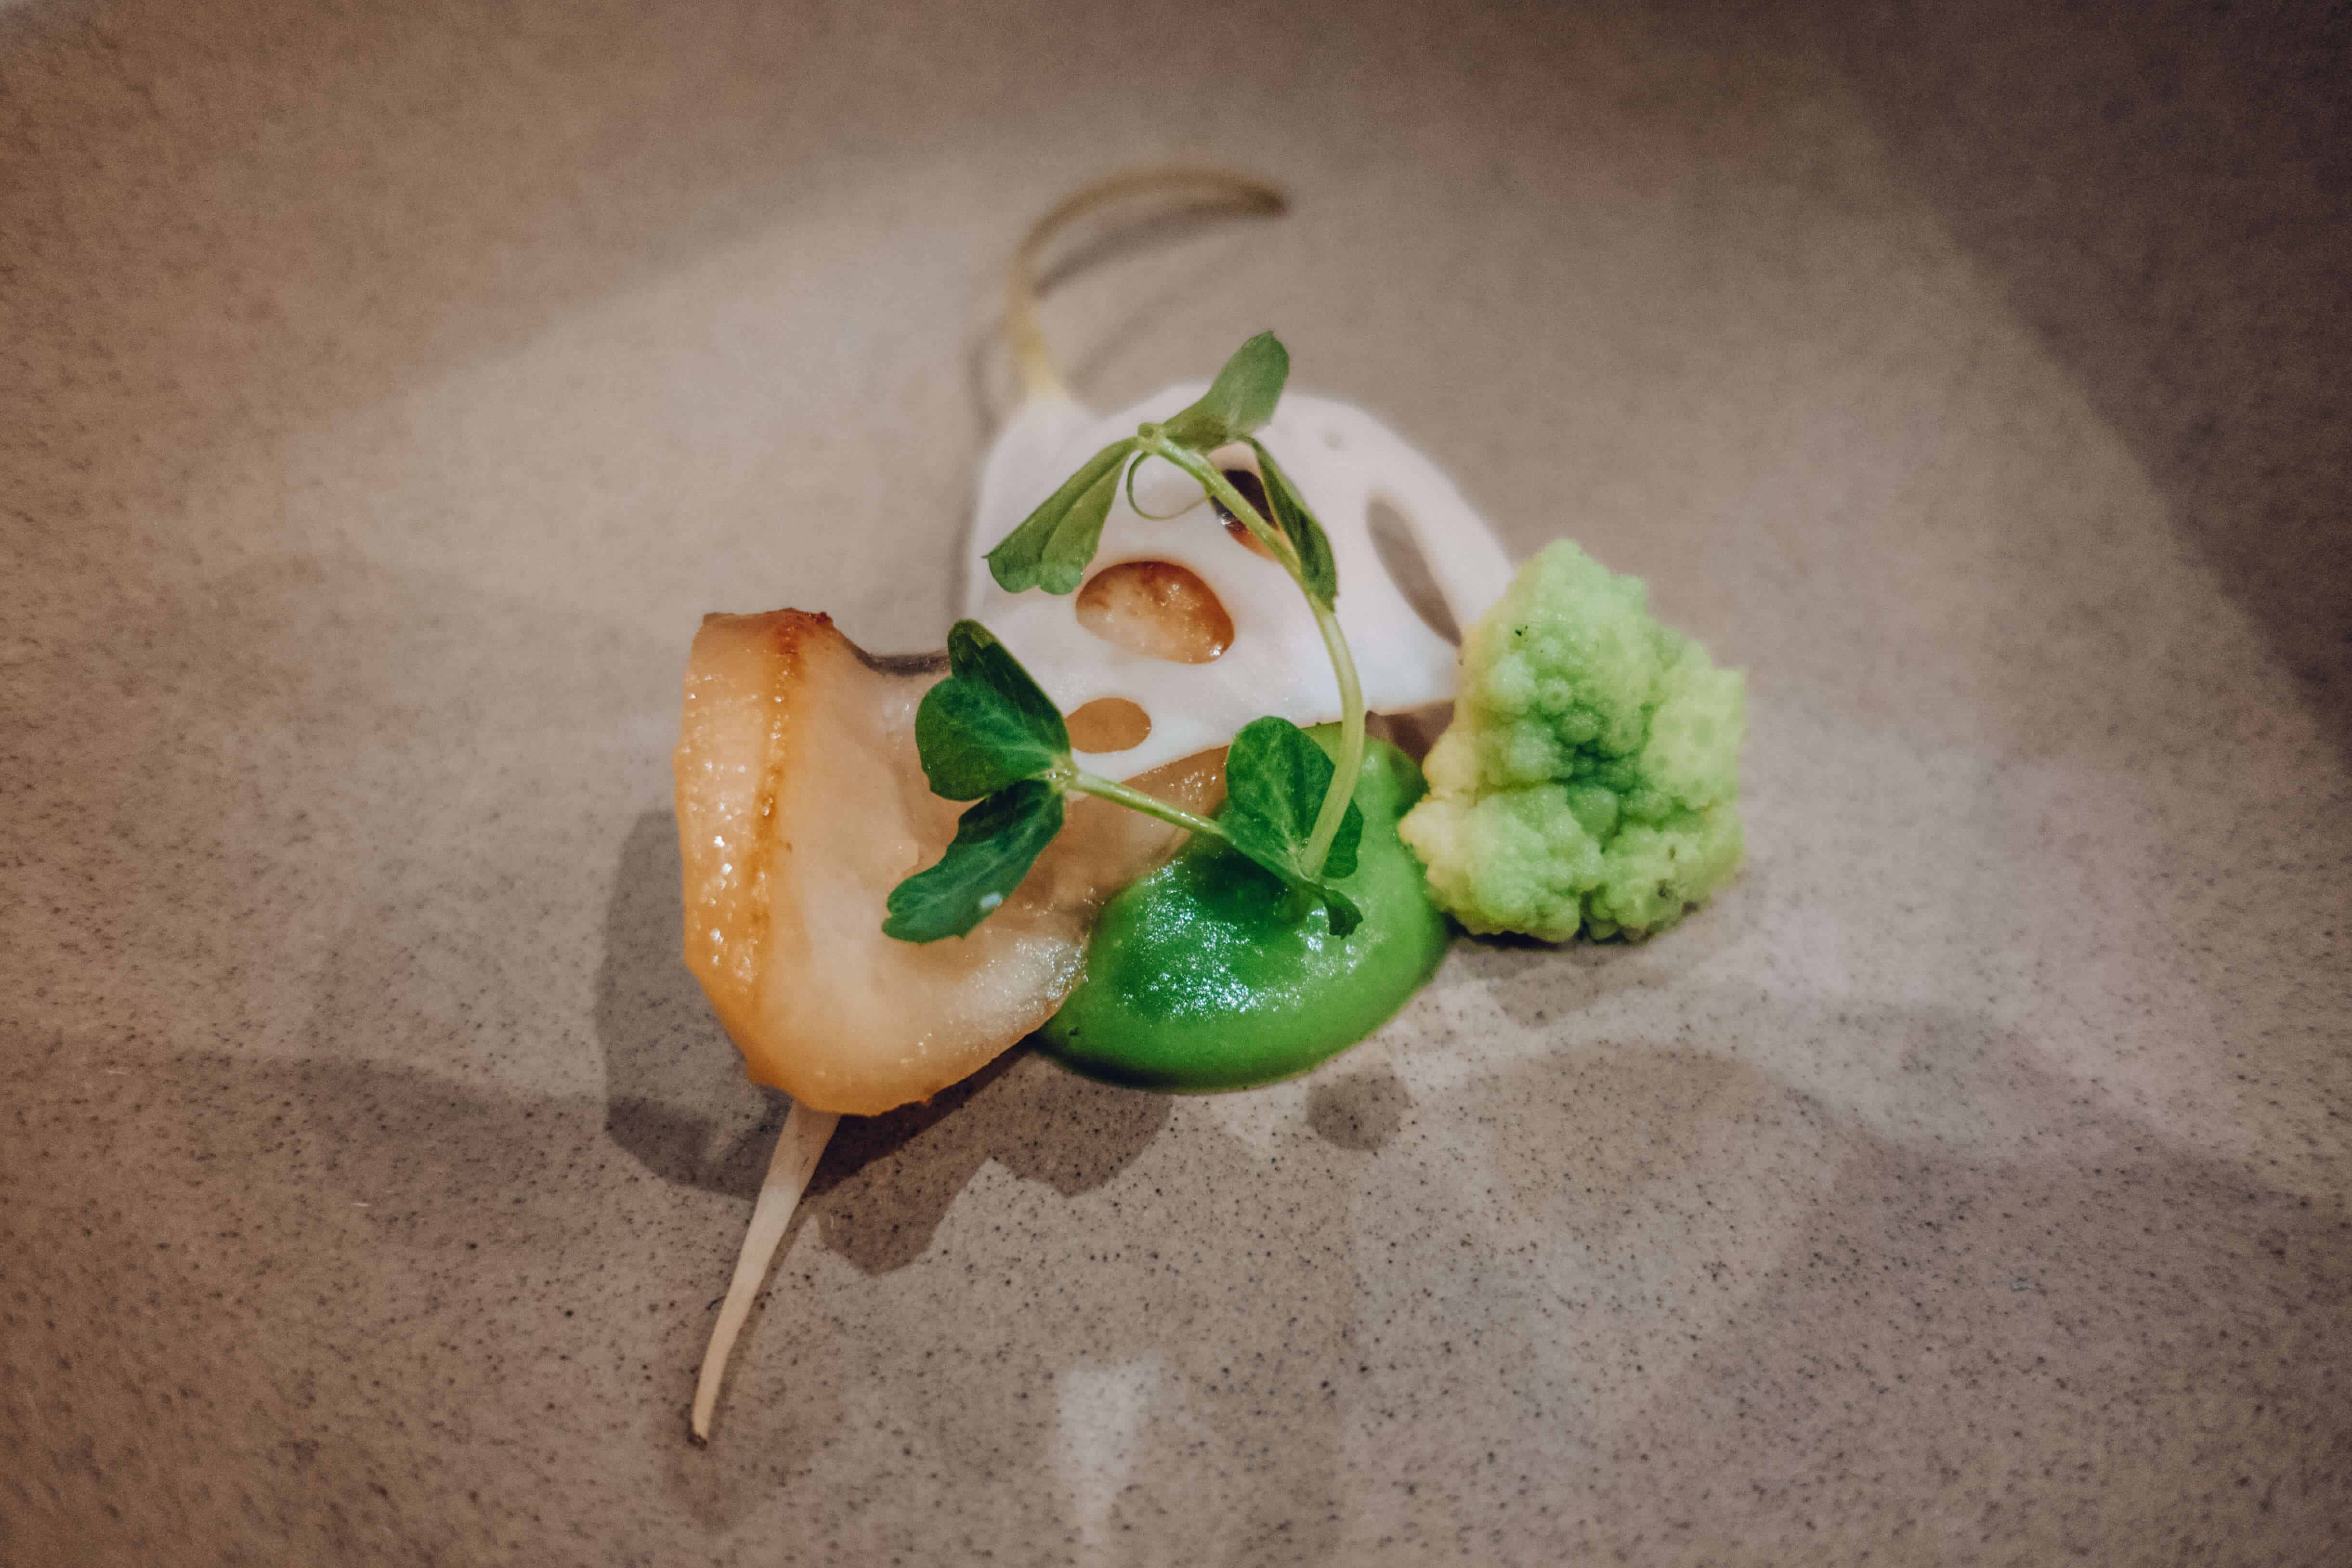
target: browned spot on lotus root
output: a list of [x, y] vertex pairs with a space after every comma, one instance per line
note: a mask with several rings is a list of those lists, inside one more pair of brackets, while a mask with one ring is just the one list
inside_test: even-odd
[[1083, 752], [1103, 753], [1127, 751], [1141, 743], [1151, 732], [1150, 716], [1139, 705], [1124, 698], [1108, 697], [1088, 701], [1066, 715], [1066, 721], [1073, 749]]
[[1199, 576], [1183, 567], [1162, 561], [1134, 561], [1110, 566], [1089, 580], [1076, 595], [1076, 613], [1081, 625], [1104, 640], [1144, 656], [1180, 663], [1197, 664], [1213, 661], [1231, 646], [1234, 633], [1232, 618], [1213, 591]]
[[[1274, 521], [1274, 513], [1262, 479], [1254, 471], [1237, 467], [1223, 469], [1223, 477], [1257, 511], [1270, 525]], [[1254, 552], [1269, 560], [1274, 559], [1272, 553], [1257, 536], [1213, 494], [1211, 502], [1229, 534]]]

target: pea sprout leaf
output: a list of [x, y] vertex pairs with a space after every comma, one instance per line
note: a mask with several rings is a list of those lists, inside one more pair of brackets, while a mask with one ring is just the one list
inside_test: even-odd
[[1247, 442], [1258, 458], [1272, 514], [1269, 520], [1292, 543], [1299, 557], [1301, 584], [1325, 609], [1335, 608], [1339, 589], [1335, 557], [1327, 534], [1287, 475], [1264, 444], [1252, 436]]
[[1226, 361], [1205, 395], [1160, 427], [1168, 439], [1202, 453], [1255, 431], [1271, 419], [1290, 370], [1287, 351], [1272, 331], [1254, 335]]
[[1021, 781], [1042, 778], [1067, 762], [1070, 742], [1061, 712], [1010, 652], [979, 622], [964, 619], [955, 624], [949, 636], [950, 676], [927, 691], [918, 710], [915, 729], [919, 757], [935, 794], [950, 800], [975, 800]]
[[1050, 593], [1066, 594], [1076, 590], [1097, 551], [1108, 515], [1118, 494], [1120, 475], [1117, 465], [1107, 470], [1076, 500], [1056, 527], [1043, 563], [1039, 584]]
[[[1231, 831], [1236, 819], [1249, 837], [1278, 856], [1286, 873], [1297, 880], [1302, 875], [1297, 856], [1305, 847], [1336, 769], [1330, 757], [1304, 730], [1279, 716], [1266, 716], [1252, 721], [1233, 739], [1226, 760], [1228, 804], [1220, 819]], [[1323, 874], [1336, 880], [1354, 872], [1363, 826], [1362, 811], [1351, 801], [1326, 857]]]
[[1063, 826], [1066, 810], [1061, 788], [1042, 779], [1025, 779], [989, 795], [961, 814], [955, 837], [939, 863], [899, 883], [888, 896], [884, 934], [908, 942], [928, 942], [967, 934], [1009, 897]]
[[1077, 587], [1098, 546], [1101, 531], [1117, 491], [1117, 474], [1138, 443], [1132, 437], [1110, 444], [1087, 461], [985, 556], [994, 580], [1008, 592], [1018, 593], [1037, 586], [1055, 594], [1068, 594]]
[[[950, 677], [925, 694], [916, 719], [919, 755], [934, 792], [947, 799], [975, 800], [942, 860], [894, 889], [886, 932], [916, 942], [964, 933], [1003, 900], [1061, 825], [1066, 789], [1100, 794], [1223, 842], [1293, 889], [1322, 901], [1334, 934], [1345, 935], [1360, 922], [1360, 911], [1334, 884], [1355, 870], [1364, 818], [1351, 800], [1318, 865], [1309, 868], [1307, 850], [1326, 798], [1351, 793], [1357, 771], [1342, 783], [1328, 753], [1289, 721], [1269, 716], [1245, 727], [1228, 750], [1228, 803], [1214, 823], [1161, 810], [1075, 768], [1063, 717], [1013, 656], [976, 622], [963, 621], [950, 635]], [[1273, 417], [1288, 376], [1289, 354], [1272, 331], [1248, 339], [1223, 364], [1206, 394], [1171, 419], [1102, 448], [986, 554], [992, 576], [1005, 591], [1075, 592], [1094, 558], [1125, 474], [1129, 502], [1139, 453], [1160, 457], [1213, 487], [1208, 454], [1244, 438], [1258, 457], [1263, 490], [1247, 498], [1290, 547], [1276, 552], [1293, 572], [1325, 632], [1347, 708], [1348, 732], [1360, 734], [1363, 715], [1351, 658], [1333, 617], [1338, 592], [1337, 562], [1328, 537], [1288, 475], [1255, 434]]]
[[948, 642], [950, 678], [976, 681], [987, 686], [1020, 712], [1024, 725], [1042, 743], [1057, 752], [1066, 752], [1070, 742], [1061, 711], [1018, 660], [982, 623], [965, 617], [950, 627]]
[[1330, 930], [1334, 936], [1344, 938], [1353, 932], [1362, 921], [1361, 911], [1346, 894], [1327, 884], [1318, 884], [1313, 890], [1324, 905]]
[[1361, 919], [1354, 904], [1329, 884], [1354, 872], [1364, 823], [1360, 808], [1351, 800], [1318, 878], [1307, 873], [1302, 859], [1324, 796], [1336, 772], [1330, 757], [1306, 732], [1286, 720], [1270, 716], [1255, 720], [1235, 735], [1226, 757], [1227, 801], [1217, 820], [1231, 845], [1291, 885], [1310, 892], [1326, 904], [1334, 935], [1347, 935]]

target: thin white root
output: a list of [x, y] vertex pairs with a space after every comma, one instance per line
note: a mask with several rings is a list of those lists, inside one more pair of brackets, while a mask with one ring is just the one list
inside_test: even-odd
[[691, 1415], [691, 1430], [696, 1442], [708, 1442], [712, 1415], [732, 1348], [822, 1154], [839, 1121], [837, 1114], [810, 1110], [795, 1100], [782, 1128], [738, 1258], [733, 1277], [702, 1363]]
[[1078, 189], [1059, 202], [1032, 226], [1016, 251], [1008, 273], [1004, 330], [1021, 374], [1024, 402], [1043, 396], [1068, 397], [1067, 390], [1045, 342], [1037, 310], [1037, 263], [1044, 249], [1067, 225], [1099, 208], [1133, 196], [1150, 193], [1190, 191], [1197, 205], [1272, 216], [1286, 210], [1286, 198], [1277, 187], [1253, 176], [1207, 166], [1171, 165], [1133, 170], [1113, 174]]

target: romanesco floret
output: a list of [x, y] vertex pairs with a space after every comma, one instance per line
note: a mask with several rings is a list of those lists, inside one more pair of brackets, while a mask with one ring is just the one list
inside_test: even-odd
[[1474, 932], [1519, 932], [1548, 941], [1643, 934], [1671, 924], [1729, 878], [1742, 858], [1743, 834], [1737, 810], [1738, 755], [1745, 731], [1745, 676], [1713, 667], [1703, 648], [1653, 619], [1641, 579], [1611, 574], [1573, 543], [1559, 542], [1539, 552], [1465, 637], [1454, 719], [1424, 763], [1430, 795], [1402, 820], [1400, 834], [1423, 859], [1435, 900]]

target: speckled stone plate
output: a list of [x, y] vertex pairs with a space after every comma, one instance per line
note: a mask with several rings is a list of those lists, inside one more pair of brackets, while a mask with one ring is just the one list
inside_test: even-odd
[[[2340, 1562], [2352, 1511], [2352, 700], [2345, 22], [2276, 10], [1601, 6], [416, 5], [21, 2], [0, 9], [0, 1550], [6, 1563]], [[782, 1105], [750, 1088], [680, 960], [667, 763], [686, 643], [706, 609], [823, 608], [872, 648], [938, 645], [975, 462], [1006, 393], [991, 323], [1005, 254], [1036, 211], [1107, 168], [1181, 155], [1262, 170], [1296, 194], [1283, 222], [1143, 225], [1082, 256], [1047, 305], [1080, 391], [1113, 407], [1278, 327], [1308, 388], [1376, 410], [1445, 464], [1519, 553], [1570, 533], [1751, 678], [1748, 869], [1711, 908], [1644, 947], [1464, 943], [1391, 1026], [1303, 1080], [1255, 1094], [1176, 1100], [1089, 1084], [1020, 1051], [928, 1106], [844, 1127], [739, 1351], [710, 1448], [685, 1440], [693, 1375]]]

